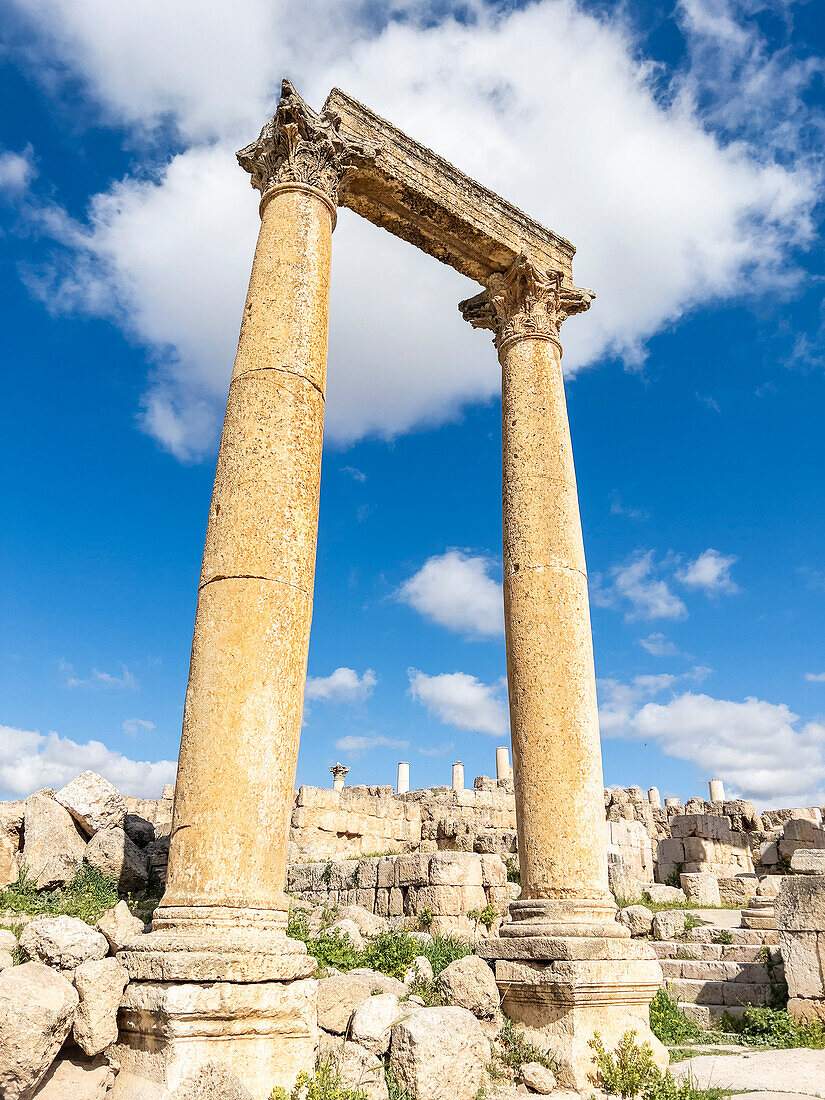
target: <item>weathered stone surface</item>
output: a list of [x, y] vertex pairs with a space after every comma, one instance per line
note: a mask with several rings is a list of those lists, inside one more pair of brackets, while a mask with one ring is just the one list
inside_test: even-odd
[[10, 929], [2, 928], [0, 931], [0, 949], [9, 952], [13, 952], [17, 946], [18, 940], [14, 932]]
[[225, 1065], [218, 1061], [209, 1061], [199, 1067], [177, 1087], [172, 1095], [172, 1100], [253, 1100], [252, 1095], [237, 1076]]
[[653, 921], [653, 936], [659, 940], [673, 940], [684, 933], [686, 921], [686, 912], [678, 910], [656, 912]]
[[825, 929], [825, 875], [806, 875], [785, 877], [775, 903], [776, 926], [781, 930], [821, 931]]
[[128, 978], [126, 971], [116, 959], [110, 958], [86, 961], [75, 970], [74, 983], [80, 999], [73, 1025], [73, 1038], [87, 1056], [95, 1056], [118, 1039], [117, 1013]]
[[551, 1070], [535, 1062], [523, 1064], [519, 1071], [519, 1076], [522, 1082], [532, 1091], [541, 1095], [548, 1095], [554, 1093], [556, 1086], [556, 1078]]
[[371, 996], [373, 992], [381, 992], [380, 988], [369, 975], [349, 973], [336, 975], [318, 980], [318, 1025], [326, 1031], [338, 1034], [344, 1033], [356, 1008]]
[[115, 1069], [105, 1057], [86, 1058], [78, 1053], [71, 1053], [58, 1058], [49, 1068], [32, 1096], [32, 1100], [102, 1100], [114, 1082], [116, 1074]]
[[360, 905], [349, 905], [339, 908], [340, 918], [354, 921], [363, 936], [367, 937], [376, 935], [380, 932], [387, 930], [390, 926], [389, 921], [376, 915]]
[[352, 919], [341, 919], [330, 925], [328, 930], [331, 934], [336, 932], [340, 934], [346, 935], [353, 947], [358, 950], [363, 949], [365, 942], [358, 925]]
[[652, 930], [654, 913], [644, 905], [630, 905], [619, 911], [618, 919], [630, 929], [632, 936], [645, 936], [650, 934]]
[[681, 887], [688, 900], [699, 906], [718, 907], [721, 903], [719, 885], [715, 874], [708, 872], [684, 873], [680, 875], [680, 881]]
[[820, 999], [825, 998], [825, 932], [804, 931], [787, 932], [783, 930], [780, 934], [780, 942], [785, 970], [785, 976], [790, 997]]
[[12, 954], [6, 950], [0, 949], [0, 971], [7, 969], [9, 967], [14, 965], [14, 960]]
[[20, 936], [20, 947], [28, 958], [63, 971], [72, 971], [88, 960], [104, 959], [110, 947], [104, 935], [88, 926], [85, 922], [77, 918], [66, 916], [37, 919], [26, 925]]
[[124, 818], [122, 826], [128, 837], [140, 848], [145, 848], [155, 840], [155, 827], [151, 822], [137, 814], [127, 813]]
[[790, 862], [791, 870], [796, 873], [825, 875], [825, 849], [797, 849], [793, 854]]
[[661, 884], [651, 884], [645, 887], [651, 901], [658, 903], [685, 902], [687, 898], [683, 890], [675, 887]]
[[74, 820], [68, 811], [47, 794], [39, 792], [25, 800], [25, 830], [22, 858], [30, 876], [36, 878], [38, 889], [45, 889], [68, 882], [79, 868], [85, 851], [85, 842]]
[[[379, 1057], [354, 1042], [344, 1042], [337, 1045], [330, 1053], [330, 1060], [343, 1086], [365, 1094], [367, 1100], [388, 1100], [388, 1093], [383, 1064]], [[323, 1049], [320, 1057], [325, 1056]]]
[[144, 929], [144, 922], [132, 914], [125, 900], [121, 900], [111, 909], [106, 911], [101, 917], [96, 926], [97, 930], [105, 936], [113, 953], [117, 952], [132, 938], [143, 933]]
[[78, 1003], [78, 995], [66, 978], [38, 962], [30, 962], [0, 972], [0, 1095], [5, 1100], [28, 1100], [28, 1093], [40, 1082], [71, 1029], [73, 1016]]
[[411, 985], [417, 982], [428, 982], [433, 980], [434, 975], [432, 966], [429, 960], [426, 956], [421, 955], [416, 957], [406, 972], [403, 979], [405, 985]]
[[108, 826], [122, 826], [126, 813], [126, 804], [116, 787], [97, 773], [90, 771], [86, 771], [74, 779], [55, 794], [55, 800], [65, 807], [89, 837], [99, 830]]
[[390, 1061], [397, 1079], [417, 1100], [474, 1100], [486, 1065], [490, 1059], [490, 1047], [477, 1020], [468, 1010], [455, 1007], [424, 1009], [396, 1025], [392, 1033]]
[[116, 881], [121, 892], [139, 892], [145, 889], [148, 881], [148, 856], [130, 839], [122, 828], [114, 826], [107, 826], [96, 833], [86, 846], [84, 857], [89, 864], [99, 869], [102, 873]]
[[804, 818], [790, 819], [785, 824], [783, 834], [778, 846], [780, 856], [790, 860], [798, 849], [812, 850], [817, 849], [825, 849], [825, 829], [821, 825]]
[[500, 996], [493, 972], [489, 965], [476, 955], [468, 955], [449, 964], [440, 974], [439, 983], [444, 997], [448, 1003], [468, 1010], [478, 1017], [492, 1017], [498, 1011], [500, 1004]]
[[383, 1054], [389, 1049], [391, 1029], [394, 1025], [414, 1012], [420, 1010], [419, 1006], [400, 1001], [396, 995], [386, 993], [369, 997], [356, 1008], [351, 1018], [350, 1033], [353, 1041], [376, 1054]]

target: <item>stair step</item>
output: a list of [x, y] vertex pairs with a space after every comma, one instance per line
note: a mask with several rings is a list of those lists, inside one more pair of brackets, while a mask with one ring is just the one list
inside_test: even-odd
[[706, 1005], [744, 1006], [753, 1005], [768, 1005], [770, 998], [770, 986], [767, 982], [759, 983], [676, 978], [667, 983], [670, 993], [679, 1002]]
[[[659, 959], [716, 960], [735, 963], [755, 963], [762, 962], [763, 945], [749, 945], [702, 943], [679, 941], [652, 941], [652, 945]], [[781, 963], [781, 955], [778, 947], [770, 948], [772, 961], [776, 964]]]
[[745, 1009], [741, 1006], [729, 1006], [717, 1004], [698, 1004], [686, 1002], [680, 1002], [678, 1006], [688, 1018], [701, 1027], [706, 1029], [717, 1028], [721, 1023], [725, 1013], [737, 1019], [741, 1017]]
[[[662, 971], [666, 980], [682, 979], [733, 982], [756, 984], [769, 983], [770, 977], [767, 967], [761, 962], [750, 962], [744, 963], [728, 961], [660, 959]], [[778, 972], [774, 974], [777, 979], [781, 976]]]

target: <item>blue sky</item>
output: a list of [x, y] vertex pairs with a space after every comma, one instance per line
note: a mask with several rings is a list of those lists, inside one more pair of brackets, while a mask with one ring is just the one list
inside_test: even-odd
[[[711, 773], [761, 804], [825, 803], [825, 505], [821, 205], [825, 31], [815, 3], [737, 0], [610, 4], [547, 0], [532, 5], [308, 3], [299, 13], [279, 0], [245, 0], [230, 6], [176, 0], [138, 5], [100, 0], [15, 0], [5, 31], [0, 78], [0, 239], [4, 346], [2, 600], [0, 643], [0, 796], [13, 797], [95, 767], [129, 792], [153, 794], [174, 774], [197, 584], [220, 423], [256, 232], [256, 198], [233, 156], [272, 112], [285, 73], [316, 106], [336, 83], [576, 243], [576, 279], [598, 291], [593, 309], [564, 328], [569, 407], [591, 584], [607, 784], [658, 785], [665, 794], [701, 793]], [[500, 441], [497, 362], [487, 334], [466, 327], [455, 306], [475, 285], [343, 210], [335, 236], [327, 425], [309, 688], [297, 780], [325, 785], [336, 758], [352, 765], [349, 782], [392, 783], [397, 759], [410, 759], [414, 786], [448, 783], [452, 760], [463, 759], [467, 776], [493, 771], [495, 745], [507, 742], [500, 598]]]

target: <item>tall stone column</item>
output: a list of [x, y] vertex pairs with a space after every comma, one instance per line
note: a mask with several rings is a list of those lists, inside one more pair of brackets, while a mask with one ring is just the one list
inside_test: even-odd
[[497, 938], [482, 948], [494, 960], [506, 1011], [527, 1025], [544, 1029], [556, 1045], [565, 1084], [584, 1088], [594, 1067], [589, 1042], [597, 1029], [608, 1046], [632, 1028], [650, 1038], [646, 1008], [662, 977], [650, 946], [630, 943], [628, 930], [615, 919], [617, 909], [608, 890], [602, 769], [585, 559], [561, 364], [560, 324], [569, 316], [588, 309], [593, 293], [563, 284], [560, 273], [537, 271], [523, 255], [505, 273], [492, 275], [484, 292], [460, 304], [463, 315], [473, 326], [492, 329], [502, 369], [503, 497], [505, 632], [517, 825], [522, 892]]
[[314, 965], [303, 944], [287, 939], [286, 858], [302, 712], [313, 595], [323, 428], [331, 252], [338, 183], [355, 154], [338, 133], [335, 118], [314, 113], [285, 81], [279, 109], [257, 140], [237, 155], [261, 195], [261, 223], [228, 399], [203, 556], [176, 789], [166, 892], [154, 915], [151, 933], [132, 942], [120, 955], [132, 979], [121, 1016], [119, 1095], [127, 1097], [153, 1085], [162, 1099], [212, 1059], [224, 1063], [256, 1098], [267, 1096], [275, 1084], [290, 1087], [300, 1069], [312, 1068], [317, 1040]]

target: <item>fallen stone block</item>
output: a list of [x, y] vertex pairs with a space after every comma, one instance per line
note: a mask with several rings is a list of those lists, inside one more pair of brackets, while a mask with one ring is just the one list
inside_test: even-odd
[[402, 1087], [418, 1100], [475, 1100], [485, 1066], [490, 1061], [490, 1046], [474, 1016], [462, 1007], [424, 1008], [395, 1026], [392, 1033], [390, 1060], [395, 1075]]
[[96, 926], [97, 930], [105, 936], [113, 953], [123, 948], [129, 940], [144, 932], [144, 922], [132, 914], [125, 900], [121, 900], [111, 909], [106, 911], [101, 917]]
[[126, 815], [126, 804], [116, 787], [97, 773], [86, 771], [74, 779], [55, 794], [55, 800], [66, 808], [87, 835], [91, 836], [99, 830], [108, 826], [122, 826]]
[[84, 858], [89, 864], [117, 882], [120, 891], [126, 893], [136, 893], [145, 890], [148, 882], [149, 867], [147, 853], [139, 848], [120, 827], [108, 826], [97, 832], [85, 847]]
[[109, 945], [105, 937], [78, 918], [66, 916], [36, 919], [25, 926], [20, 937], [20, 946], [27, 958], [59, 970], [70, 972], [88, 960], [101, 959], [108, 955]]
[[48, 794], [38, 792], [25, 800], [25, 826], [22, 859], [29, 874], [36, 879], [38, 889], [47, 889], [62, 885], [71, 880], [82, 863], [86, 843], [70, 813]]
[[38, 962], [30, 962], [0, 972], [0, 1095], [5, 1100], [27, 1100], [32, 1090], [42, 1079], [69, 1033], [79, 998], [71, 983], [60, 974]]
[[489, 965], [477, 955], [468, 955], [449, 964], [439, 975], [439, 985], [446, 1002], [468, 1010], [476, 1017], [487, 1018], [494, 1017], [500, 1006], [500, 995], [493, 972]]
[[97, 960], [90, 960], [80, 965], [74, 972], [74, 984], [80, 999], [73, 1023], [73, 1038], [87, 1056], [95, 1056], [118, 1039], [117, 1014], [121, 999], [129, 977], [122, 965], [113, 957]]
[[70, 1053], [58, 1058], [49, 1068], [32, 1096], [32, 1100], [102, 1100], [115, 1081], [116, 1070], [106, 1057], [85, 1058], [79, 1053]]

